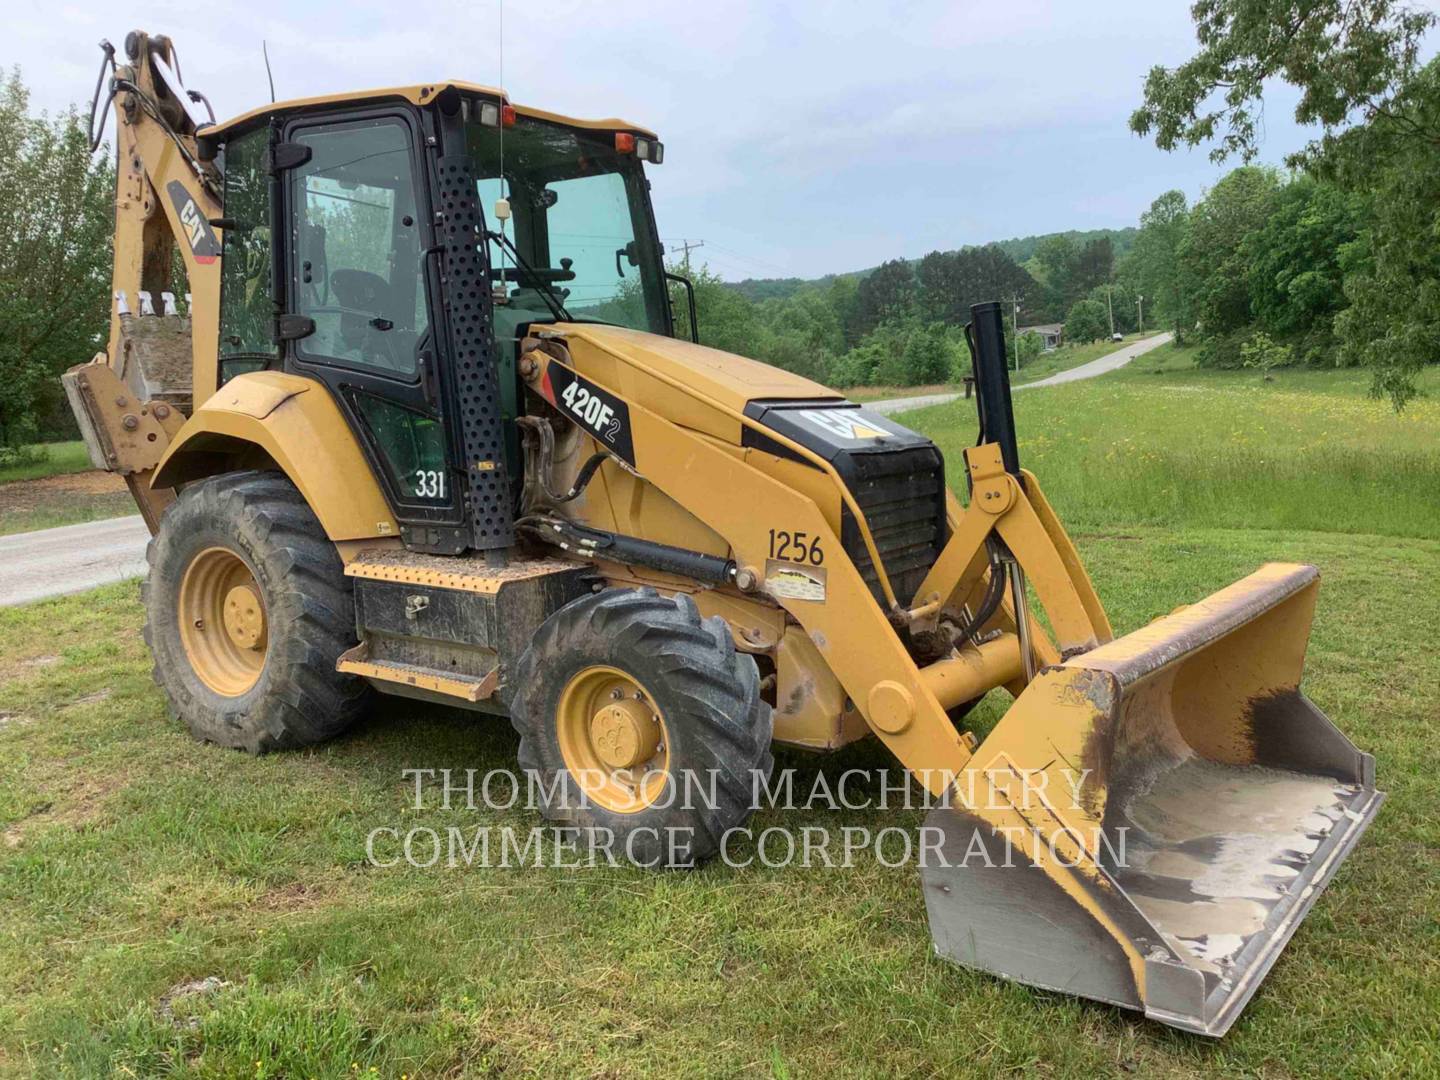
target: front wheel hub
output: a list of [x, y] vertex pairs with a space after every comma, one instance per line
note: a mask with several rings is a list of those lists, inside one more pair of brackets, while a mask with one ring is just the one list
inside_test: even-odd
[[603, 807], [621, 813], [638, 812], [657, 802], [667, 780], [669, 755], [664, 717], [641, 684], [629, 674], [609, 666], [595, 666], [580, 671], [568, 683], [560, 697], [556, 713], [556, 734], [566, 766], [587, 797]]
[[264, 668], [268, 639], [266, 614], [260, 587], [248, 563], [231, 549], [213, 546], [198, 553], [185, 568], [179, 590], [178, 613], [181, 642], [193, 671], [212, 691], [231, 698], [243, 694], [256, 684]]
[[646, 762], [656, 753], [660, 733], [658, 716], [638, 700], [623, 698], [604, 705], [595, 713], [591, 721], [591, 739], [601, 760], [612, 769], [629, 769]]
[[258, 649], [265, 638], [265, 622], [262, 604], [254, 588], [247, 583], [231, 587], [226, 596], [224, 608], [224, 627], [232, 642], [239, 648], [253, 650]]

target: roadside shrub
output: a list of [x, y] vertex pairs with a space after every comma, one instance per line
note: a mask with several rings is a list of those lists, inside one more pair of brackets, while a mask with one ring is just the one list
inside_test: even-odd
[[1078, 302], [1071, 307], [1066, 319], [1064, 333], [1066, 341], [1075, 344], [1095, 341], [1108, 335], [1108, 318], [1105, 306], [1093, 299], [1085, 299]]
[[0, 444], [0, 467], [5, 467], [38, 464], [49, 459], [49, 449], [41, 444], [26, 444], [10, 445]]
[[1290, 366], [1295, 361], [1291, 347], [1273, 342], [1263, 331], [1255, 334], [1239, 348], [1240, 365], [1244, 367], [1257, 369], [1268, 378], [1273, 368]]

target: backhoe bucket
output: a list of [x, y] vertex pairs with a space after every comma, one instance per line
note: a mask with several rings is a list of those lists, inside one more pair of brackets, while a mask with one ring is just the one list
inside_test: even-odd
[[1227, 588], [1140, 630], [1045, 670], [1030, 683], [957, 780], [948, 804], [931, 812], [922, 876], [936, 952], [964, 965], [1034, 985], [1135, 1008], [1164, 1023], [1215, 1037], [1227, 1031], [1384, 799], [1375, 789], [1373, 757], [1360, 752], [1298, 689], [1319, 580], [1314, 567], [1272, 563]]

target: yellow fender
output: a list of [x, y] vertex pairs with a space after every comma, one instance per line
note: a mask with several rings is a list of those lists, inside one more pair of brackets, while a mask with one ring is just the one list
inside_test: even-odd
[[398, 536], [398, 528], [371, 468], [352, 430], [329, 393], [315, 380], [278, 372], [263, 371], [244, 374], [231, 379], [192, 414], [158, 464], [151, 487], [164, 488], [242, 467], [277, 467], [297, 486], [332, 541]]

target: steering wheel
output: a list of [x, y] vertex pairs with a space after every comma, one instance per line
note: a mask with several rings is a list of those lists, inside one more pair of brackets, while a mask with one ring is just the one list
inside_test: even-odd
[[[372, 312], [339, 305], [323, 305], [309, 308], [307, 313], [311, 315], [337, 315], [341, 317], [340, 334], [347, 345], [364, 350], [372, 348], [383, 353], [383, 364], [398, 371], [407, 370], [408, 365], [402, 363], [397, 353], [394, 339], [384, 334], [395, 326], [392, 321], [376, 315]], [[345, 323], [346, 318], [354, 320], [364, 327], [358, 341], [352, 340]]]
[[338, 269], [330, 275], [331, 289], [342, 306], [370, 312], [386, 307], [392, 293], [391, 284], [378, 274], [358, 269]]

